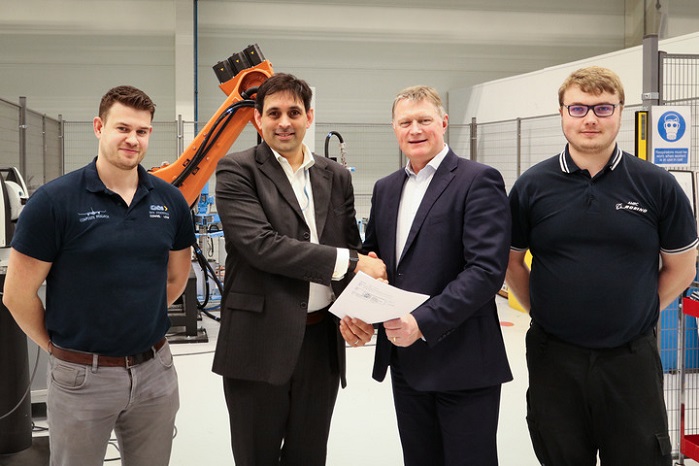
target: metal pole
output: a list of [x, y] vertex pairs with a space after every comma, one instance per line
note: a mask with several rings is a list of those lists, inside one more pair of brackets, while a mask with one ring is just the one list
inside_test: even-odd
[[679, 439], [678, 452], [678, 461], [677, 465], [684, 465], [684, 457], [681, 450], [682, 438], [682, 423], [684, 422], [685, 414], [684, 410], [685, 408], [685, 363], [684, 359], [686, 342], [685, 339], [685, 322], [682, 299], [680, 299], [678, 306], [678, 327], [679, 331], [678, 340], [678, 353], [677, 362], [680, 375], [680, 390], [678, 403], [679, 409], [679, 414], [677, 417], [677, 430]]
[[521, 118], [517, 118], [516, 123], [517, 121], [517, 155], [516, 153], [517, 161], [517, 170], [516, 174], [518, 178], [522, 172], [522, 149], [521, 144], [522, 140], [522, 136], [521, 132], [522, 124]]
[[478, 158], [477, 139], [477, 121], [475, 117], [472, 117], [470, 125], [470, 159], [476, 162]]
[[45, 184], [48, 177], [47, 170], [47, 154], [48, 150], [47, 143], [46, 115], [44, 114], [42, 117], [42, 157], [43, 173], [41, 183]]
[[26, 133], [27, 129], [26, 116], [27, 109], [26, 104], [27, 99], [22, 95], [19, 99], [19, 127], [18, 125], [19, 133], [19, 167], [20, 173], [27, 179], [27, 165], [26, 161], [27, 151], [27, 140]]
[[[193, 78], [194, 86], [193, 92], [194, 96], [194, 136], [198, 134], [199, 109], [198, 90], [198, 16], [198, 0], [193, 0], [193, 62], [194, 74]], [[180, 155], [183, 151], [182, 149], [179, 153]]]
[[177, 157], [184, 152], [184, 124], [183, 119], [181, 114], [178, 114], [177, 121]]
[[58, 115], [59, 127], [59, 140], [60, 144], [59, 147], [60, 157], [59, 166], [60, 164], [59, 172], [59, 176], [65, 174], [65, 122], [62, 117], [62, 113]]
[[659, 105], [659, 81], [658, 76], [659, 72], [658, 61], [658, 38], [657, 34], [649, 34], [643, 37], [643, 78], [642, 97], [643, 109], [649, 111], [653, 105]]

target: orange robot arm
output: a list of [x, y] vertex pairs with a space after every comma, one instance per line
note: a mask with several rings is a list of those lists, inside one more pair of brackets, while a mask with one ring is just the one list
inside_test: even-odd
[[149, 170], [153, 175], [169, 182], [179, 188], [190, 206], [196, 203], [202, 190], [214, 172], [218, 161], [225, 155], [248, 123], [254, 123], [253, 113], [254, 101], [250, 97], [264, 81], [274, 74], [271, 63], [263, 57], [257, 45], [251, 45], [243, 51], [232, 55], [226, 60], [217, 64], [214, 69], [221, 83], [219, 86], [228, 97], [177, 160], [172, 164], [156, 167]]

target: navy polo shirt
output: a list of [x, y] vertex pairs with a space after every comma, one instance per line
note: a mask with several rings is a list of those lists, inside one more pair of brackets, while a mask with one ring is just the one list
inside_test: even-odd
[[520, 251], [529, 248], [533, 256], [530, 279], [531, 318], [547, 332], [567, 342], [590, 348], [606, 348], [619, 346], [652, 329], [659, 316], [658, 282], [659, 252], [678, 253], [697, 246], [696, 221], [689, 201], [674, 177], [665, 170], [616, 148], [605, 168], [592, 178], [587, 170], [582, 170], [574, 164], [567, 147], [562, 153], [530, 168], [515, 183], [509, 195], [513, 220], [512, 249]]
[[170, 325], [167, 313], [167, 266], [170, 251], [187, 248], [196, 241], [188, 205], [178, 189], [138, 167], [139, 185], [130, 206], [118, 195], [108, 190], [99, 178], [94, 160], [90, 164], [40, 187], [31, 197], [20, 215], [12, 245], [19, 252], [53, 264], [46, 280], [46, 327], [53, 342], [61, 347], [113, 356], [123, 356], [143, 352], [164, 336]]

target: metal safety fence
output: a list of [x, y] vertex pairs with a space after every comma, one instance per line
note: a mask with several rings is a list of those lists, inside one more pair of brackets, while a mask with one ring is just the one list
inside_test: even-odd
[[0, 143], [3, 149], [0, 155], [0, 165], [4, 167], [15, 167], [19, 169], [30, 193], [43, 184], [63, 174], [63, 137], [62, 120], [52, 118], [27, 108], [26, 99], [20, 98], [17, 104], [0, 98]]
[[[659, 324], [659, 346], [664, 372], [664, 387], [673, 452], [678, 459], [678, 464], [684, 464], [685, 453], [694, 460], [699, 460], [699, 455], [693, 455], [681, 446], [688, 436], [696, 436], [699, 432], [699, 334], [696, 317], [682, 312], [681, 300], [679, 300], [661, 312]], [[685, 106], [690, 108], [692, 119], [691, 132], [690, 169], [695, 172], [699, 169], [699, 102], [699, 55], [675, 55], [659, 52], [659, 105]], [[697, 282], [688, 292], [696, 290]]]

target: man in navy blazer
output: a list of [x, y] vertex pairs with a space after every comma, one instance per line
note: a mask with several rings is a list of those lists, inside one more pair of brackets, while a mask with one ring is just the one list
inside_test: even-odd
[[[448, 119], [438, 93], [425, 85], [402, 90], [393, 103], [393, 127], [401, 149], [409, 161], [406, 167], [378, 181], [374, 187], [371, 211], [363, 249], [377, 254], [386, 264], [389, 283], [402, 289], [430, 295], [428, 300], [403, 318], [386, 321], [379, 327], [373, 377], [382, 382], [390, 365], [394, 400], [405, 465], [456, 465], [489, 466], [498, 464], [496, 438], [502, 383], [512, 379], [498, 318], [495, 297], [503, 282], [508, 261], [511, 221], [502, 175], [493, 168], [458, 157], [444, 142]], [[373, 328], [362, 321], [345, 317], [340, 325], [346, 342], [366, 341]]]

